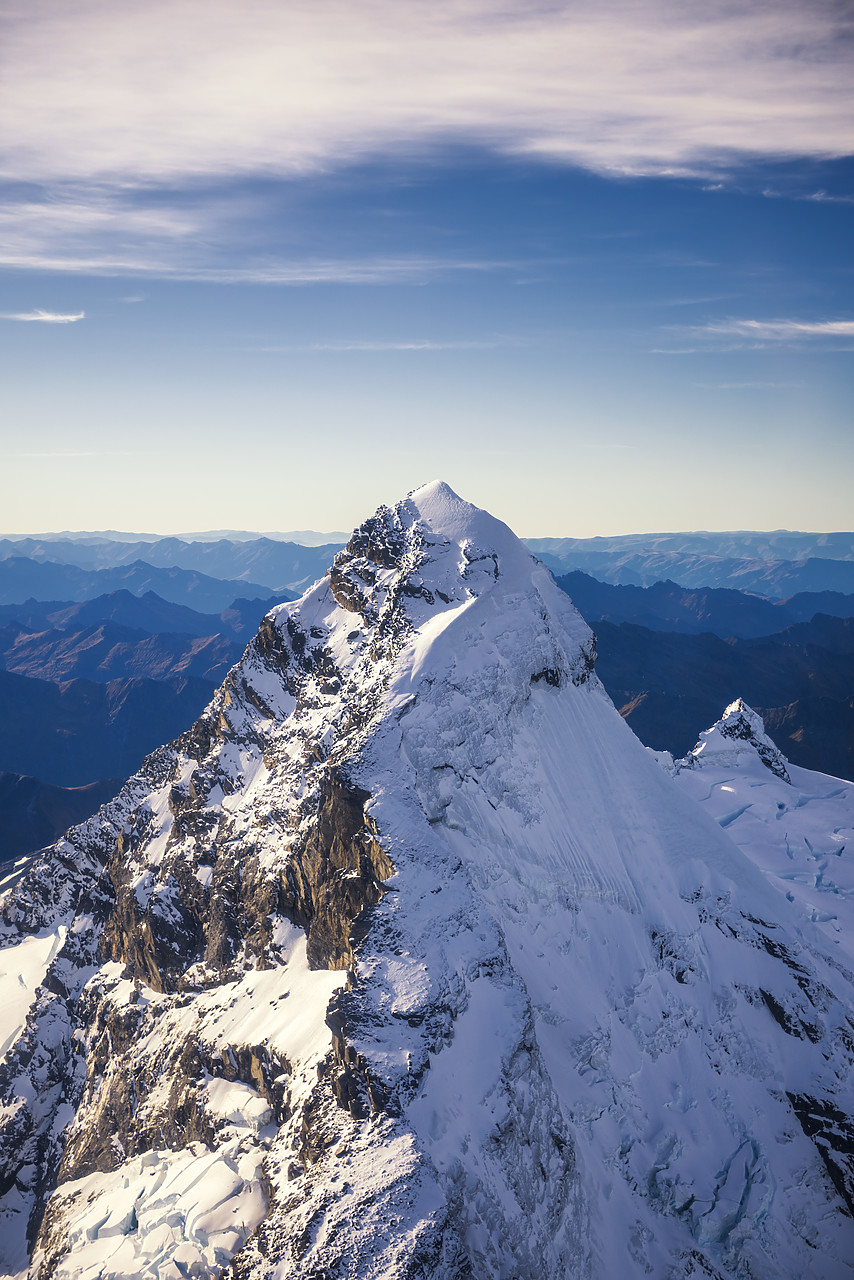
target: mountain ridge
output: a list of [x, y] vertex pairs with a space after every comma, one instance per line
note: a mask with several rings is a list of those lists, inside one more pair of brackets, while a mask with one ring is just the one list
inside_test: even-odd
[[11, 624], [0, 628], [0, 669], [30, 677], [60, 683], [81, 678], [104, 682], [117, 678], [138, 677], [153, 679], [194, 676], [218, 685], [241, 655], [243, 645], [220, 634], [199, 637], [163, 632], [152, 635], [144, 631], [101, 622], [77, 631], [28, 632]]
[[800, 592], [786, 599], [778, 600], [732, 588], [687, 588], [669, 581], [659, 581], [646, 587], [603, 583], [578, 569], [555, 578], [591, 624], [603, 620], [618, 623], [629, 622], [655, 630], [668, 630], [688, 633], [709, 631], [721, 637], [755, 638], [781, 631], [798, 623], [809, 622], [818, 613], [839, 617], [854, 617], [854, 596], [838, 592]]
[[142, 563], [161, 570], [181, 570], [231, 582], [244, 582], [246, 589], [240, 595], [263, 584], [267, 594], [282, 587], [303, 590], [317, 577], [322, 575], [341, 543], [307, 546], [264, 538], [243, 542], [222, 539], [212, 542], [189, 542], [170, 536], [151, 542], [125, 543], [102, 542], [90, 543], [0, 539], [0, 560], [29, 558], [36, 564], [64, 564], [103, 573]]
[[720, 532], [706, 531], [614, 535], [581, 539], [571, 538], [526, 538], [525, 542], [536, 552], [542, 550], [562, 558], [573, 553], [591, 551], [623, 552], [629, 548], [638, 548], [650, 552], [658, 551], [700, 555], [707, 554], [720, 558], [800, 561], [810, 557], [847, 560], [854, 559], [854, 532], [848, 531], [823, 533], [786, 530], [759, 531], [741, 530]]
[[54, 629], [62, 631], [108, 622], [152, 634], [169, 633], [208, 636], [220, 633], [242, 636], [254, 633], [263, 614], [291, 593], [253, 600], [238, 597], [219, 613], [205, 613], [162, 598], [151, 590], [137, 596], [124, 588], [82, 601], [40, 601], [29, 599], [21, 603], [0, 606], [0, 623], [15, 623], [31, 631]]
[[194, 570], [154, 567], [140, 560], [123, 566], [101, 569], [83, 569], [75, 565], [33, 560], [23, 557], [10, 557], [0, 561], [0, 605], [15, 605], [32, 598], [48, 600], [68, 599], [79, 603], [125, 588], [137, 596], [156, 590], [156, 594], [173, 603], [195, 606], [201, 611], [218, 612], [228, 607], [233, 600], [251, 593], [257, 598], [269, 598], [270, 588], [251, 582], [214, 578]]
[[657, 582], [670, 580], [687, 589], [732, 588], [777, 599], [784, 599], [801, 592], [831, 592], [854, 593], [854, 561], [813, 557], [798, 561], [723, 557], [713, 555], [652, 550], [570, 551], [560, 557], [543, 548], [539, 542], [532, 542], [532, 548], [557, 576], [573, 570], [581, 570], [606, 583], [650, 587]]

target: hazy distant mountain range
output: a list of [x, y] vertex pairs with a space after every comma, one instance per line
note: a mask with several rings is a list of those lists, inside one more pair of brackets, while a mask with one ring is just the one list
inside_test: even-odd
[[653, 629], [690, 633], [713, 632], [720, 636], [755, 637], [772, 634], [796, 623], [808, 621], [818, 613], [844, 618], [854, 616], [854, 596], [836, 592], [802, 592], [780, 601], [730, 588], [690, 589], [669, 581], [660, 581], [648, 587], [605, 583], [577, 570], [557, 577], [558, 584], [565, 590], [588, 621], [630, 622]]
[[196, 531], [164, 535], [150, 533], [109, 530], [95, 531], [57, 531], [32, 534], [6, 534], [6, 538], [11, 541], [69, 541], [83, 543], [109, 541], [130, 543], [137, 542], [153, 543], [171, 537], [187, 542], [213, 542], [225, 539], [239, 542], [256, 540], [261, 538], [295, 543], [309, 547], [333, 544], [343, 545], [351, 535], [344, 531], [293, 530], [289, 531], [253, 531], [224, 529], [220, 530]]
[[800, 592], [831, 592], [854, 593], [854, 560], [812, 557], [796, 560], [756, 558], [738, 558], [620, 546], [612, 550], [585, 549], [569, 550], [557, 555], [533, 541], [529, 546], [557, 576], [579, 569], [602, 581], [617, 584], [645, 586], [668, 580], [690, 588], [734, 588], [776, 599], [783, 599]]
[[578, 555], [597, 554], [616, 556], [643, 551], [651, 553], [708, 556], [731, 559], [802, 560], [809, 558], [823, 558], [837, 560], [854, 560], [854, 532], [816, 533], [778, 530], [769, 532], [759, 531], [663, 533], [618, 535], [611, 537], [526, 539], [526, 544], [537, 552], [542, 551], [562, 561], [568, 561]]
[[65, 631], [79, 631], [97, 624], [107, 622], [151, 633], [168, 632], [191, 636], [233, 635], [239, 637], [254, 634], [264, 613], [283, 598], [278, 595], [256, 600], [236, 599], [218, 613], [204, 613], [164, 599], [149, 591], [138, 597], [124, 589], [81, 602], [28, 600], [22, 604], [0, 605], [0, 625], [14, 623], [32, 631], [58, 630]]
[[[785, 530], [772, 531], [680, 532], [633, 534], [586, 538], [557, 537], [523, 539], [531, 549], [544, 551], [560, 560], [567, 560], [573, 553], [598, 551], [614, 554], [628, 549], [713, 555], [740, 559], [748, 558], [797, 560], [812, 557], [846, 560], [854, 559], [854, 532], [817, 533]], [[309, 547], [343, 545], [350, 536], [349, 532], [304, 530], [281, 532], [234, 530], [213, 530], [172, 535], [107, 530], [50, 532], [31, 535], [6, 535], [3, 541], [36, 545], [51, 543], [103, 544], [112, 542], [145, 544], [235, 541], [287, 541]]]
[[847, 532], [822, 534], [776, 531], [752, 532], [649, 534], [587, 539], [527, 539], [527, 544], [558, 576], [579, 569], [606, 583], [647, 586], [667, 580], [689, 588], [734, 588], [780, 600], [801, 592], [831, 592], [854, 593], [854, 534]]
[[[41, 564], [71, 565], [90, 570], [106, 571], [143, 566], [172, 572], [178, 569], [218, 579], [236, 580], [244, 585], [231, 593], [247, 595], [261, 587], [261, 595], [282, 588], [302, 591], [326, 571], [339, 544], [311, 547], [259, 538], [249, 541], [222, 540], [211, 542], [189, 542], [176, 538], [164, 538], [154, 542], [127, 543], [103, 540], [90, 542], [18, 540], [0, 539], [0, 562], [24, 559]], [[98, 592], [116, 588], [105, 585]], [[159, 590], [155, 581], [150, 589]]]
[[[218, 613], [222, 597], [207, 579], [226, 580], [231, 597], [261, 595], [288, 590], [298, 594], [325, 572], [341, 543], [307, 546], [261, 537], [190, 540], [171, 537], [131, 542], [95, 537], [79, 540], [68, 538], [0, 539], [0, 604], [28, 597], [80, 599], [125, 587], [136, 594], [149, 589], [168, 599]], [[854, 534], [817, 534], [781, 533], [661, 534], [585, 539], [529, 539], [527, 544], [558, 576], [579, 569], [606, 583], [647, 586], [666, 579], [685, 587], [737, 588], [779, 600], [801, 592], [839, 592], [854, 595]], [[47, 565], [63, 565], [115, 575], [88, 582], [70, 572], [67, 580]], [[205, 577], [186, 579], [181, 570]]]
[[[189, 606], [201, 611], [217, 613], [226, 608], [237, 596], [267, 598], [271, 593], [269, 587], [250, 581], [229, 581], [177, 567], [157, 568], [141, 561], [114, 568], [94, 569], [22, 557], [12, 557], [0, 561], [0, 604], [14, 604], [32, 599], [55, 601], [83, 601], [122, 589], [138, 596], [153, 591], [166, 600]], [[283, 588], [279, 598], [286, 599], [291, 594]]]

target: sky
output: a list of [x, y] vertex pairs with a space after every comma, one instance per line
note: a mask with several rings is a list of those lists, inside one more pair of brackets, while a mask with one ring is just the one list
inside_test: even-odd
[[3, 474], [0, 534], [111, 528], [163, 533], [199, 529], [344, 529], [435, 476], [531, 538], [697, 529], [850, 530], [854, 525], [854, 233], [854, 12], [848, 3], [663, 0], [561, 4], [514, 0], [83, 0], [9, 0], [0, 31], [0, 388]]

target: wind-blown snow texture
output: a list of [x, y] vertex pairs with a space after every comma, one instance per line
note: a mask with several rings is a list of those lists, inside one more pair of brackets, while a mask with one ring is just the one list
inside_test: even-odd
[[151, 757], [118, 798], [27, 872], [4, 905], [5, 935], [7, 976], [21, 970], [30, 1010], [0, 1069], [2, 1230], [8, 1270], [46, 1277], [233, 1275], [247, 1280], [334, 1277], [508, 1280], [844, 1277], [854, 1272], [851, 975], [843, 948], [747, 856], [633, 737], [593, 674], [594, 638], [565, 595], [505, 526], [435, 482], [364, 523], [323, 579], [298, 602], [274, 609], [196, 727]]

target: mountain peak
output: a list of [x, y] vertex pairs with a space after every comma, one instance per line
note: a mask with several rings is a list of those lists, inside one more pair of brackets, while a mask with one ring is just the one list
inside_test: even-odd
[[736, 765], [746, 754], [757, 756], [770, 771], [787, 783], [790, 779], [787, 760], [765, 731], [763, 719], [739, 697], [726, 707], [722, 717], [709, 729], [701, 733], [698, 741], [686, 760], [691, 764], [700, 766], [712, 760], [718, 765], [730, 762]]
[[418, 487], [409, 493], [408, 497], [423, 513], [430, 504], [447, 505], [459, 505], [476, 510], [472, 505], [461, 498], [446, 481], [437, 478]]
[[413, 510], [424, 528], [434, 534], [462, 544], [467, 541], [474, 542], [484, 550], [489, 549], [517, 558], [529, 566], [532, 559], [531, 553], [509, 527], [488, 512], [463, 499], [443, 480], [435, 480], [411, 492], [399, 507]]

